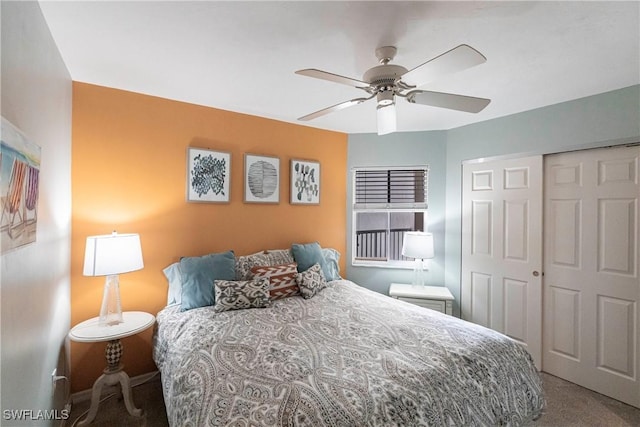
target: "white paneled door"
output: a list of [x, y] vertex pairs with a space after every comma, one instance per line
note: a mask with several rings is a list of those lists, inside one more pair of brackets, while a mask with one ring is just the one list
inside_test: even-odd
[[638, 200], [640, 193], [638, 173], [640, 146], [589, 150], [551, 155], [545, 158], [544, 237], [544, 309], [543, 370], [550, 373], [640, 408], [640, 344], [638, 306], [640, 299], [638, 227]]
[[463, 168], [463, 189], [461, 306], [463, 318], [501, 332], [525, 345], [540, 370], [541, 366], [542, 338], [542, 176], [542, 155], [524, 158], [473, 163], [464, 163]]

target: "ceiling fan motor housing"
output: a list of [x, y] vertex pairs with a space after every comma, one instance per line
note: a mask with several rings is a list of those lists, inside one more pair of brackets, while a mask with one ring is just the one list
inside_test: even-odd
[[408, 71], [406, 68], [398, 65], [387, 64], [385, 65], [380, 65], [372, 68], [366, 71], [363, 77], [363, 80], [373, 86], [381, 86], [394, 85], [396, 81], [400, 79], [402, 75]]
[[396, 83], [400, 80], [401, 76], [407, 72], [407, 68], [397, 65], [386, 64], [374, 67], [366, 71], [362, 80], [368, 83], [374, 88], [377, 95], [377, 102], [379, 106], [384, 106], [394, 104], [394, 96], [399, 89]]

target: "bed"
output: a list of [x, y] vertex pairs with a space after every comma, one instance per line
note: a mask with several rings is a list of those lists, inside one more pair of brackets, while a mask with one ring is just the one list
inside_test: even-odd
[[[501, 334], [447, 315], [384, 296], [349, 281], [337, 278], [326, 282], [309, 298], [296, 294], [271, 300], [266, 307], [218, 311], [215, 304], [183, 311], [181, 304], [170, 304], [158, 313], [154, 341], [153, 357], [160, 371], [169, 424], [173, 426], [320, 426], [524, 425], [539, 417], [545, 405], [541, 381], [529, 354], [516, 342]], [[236, 257], [235, 279], [250, 278], [247, 257]], [[279, 257], [254, 261], [278, 265], [288, 260], [284, 250]]]

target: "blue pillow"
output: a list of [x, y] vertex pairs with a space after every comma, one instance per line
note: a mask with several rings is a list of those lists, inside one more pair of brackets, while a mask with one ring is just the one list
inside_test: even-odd
[[307, 270], [315, 264], [319, 264], [323, 272], [326, 281], [328, 277], [332, 277], [331, 272], [328, 267], [321, 248], [317, 242], [304, 244], [292, 244], [292, 253], [297, 265], [298, 272], [303, 272]]
[[186, 311], [195, 308], [214, 305], [215, 301], [214, 284], [214, 280], [235, 280], [235, 258], [233, 250], [228, 252], [210, 254], [199, 257], [185, 257], [180, 260], [180, 268], [182, 275], [181, 311]]

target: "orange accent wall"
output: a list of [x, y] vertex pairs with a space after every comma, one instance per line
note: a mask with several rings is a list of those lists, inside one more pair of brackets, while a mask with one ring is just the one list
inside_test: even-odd
[[[145, 269], [119, 276], [123, 311], [146, 311], [155, 315], [166, 303], [167, 283], [161, 270], [183, 256], [195, 256], [232, 249], [239, 255], [266, 249], [290, 247], [291, 243], [317, 241], [324, 247], [333, 247], [345, 254], [346, 236], [347, 134], [338, 133], [98, 86], [73, 82], [72, 154], [71, 325], [98, 315], [105, 277], [86, 277], [82, 275], [85, 240], [88, 235], [135, 232], [140, 233]], [[231, 177], [230, 204], [186, 203], [186, 153], [189, 146], [231, 152]], [[280, 203], [276, 205], [243, 203], [244, 153], [273, 155], [280, 158]], [[289, 163], [292, 158], [318, 160], [321, 164], [321, 187], [320, 206], [290, 205], [289, 200]], [[88, 344], [71, 342], [71, 392], [90, 389], [105, 366], [104, 343]], [[152, 329], [123, 340], [125, 369], [131, 377], [156, 370], [152, 357]], [[340, 267], [345, 272], [344, 257]]]

